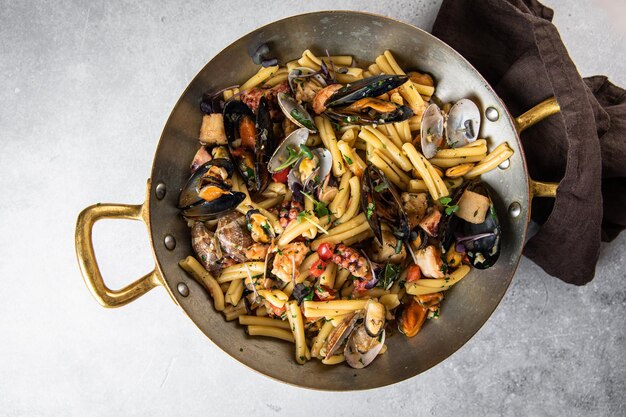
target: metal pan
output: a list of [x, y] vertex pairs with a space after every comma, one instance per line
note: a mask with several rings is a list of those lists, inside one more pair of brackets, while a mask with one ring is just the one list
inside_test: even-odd
[[[531, 199], [538, 196], [555, 196], [557, 185], [540, 183], [530, 180], [518, 134], [524, 129], [560, 110], [555, 100], [548, 100], [516, 119], [511, 116], [492, 88], [470, 64], [450, 47], [430, 34], [410, 25], [377, 15], [345, 11], [312, 13], [287, 18], [257, 29], [228, 46], [207, 64], [192, 81], [174, 108], [164, 128], [155, 156], [145, 201], [142, 205], [100, 204], [86, 208], [79, 216], [76, 228], [76, 250], [83, 277], [93, 296], [105, 307], [119, 307], [134, 300], [155, 287], [162, 286], [205, 335], [228, 354], [256, 371], [281, 381], [304, 387], [327, 390], [360, 390], [389, 385], [417, 375], [447, 358], [471, 338], [488, 319], [504, 295], [517, 267], [525, 240]], [[437, 96], [446, 102], [468, 97], [475, 101], [484, 114], [480, 137], [489, 137], [493, 147], [506, 140], [515, 152], [508, 165], [482, 176], [496, 192], [495, 203], [502, 224], [503, 238], [500, 260], [487, 271], [475, 271], [446, 294], [443, 318], [428, 323], [417, 337], [411, 339], [400, 336], [389, 338], [387, 353], [359, 372], [346, 366], [327, 367], [316, 360], [300, 366], [293, 360], [293, 345], [282, 342], [249, 337], [233, 322], [226, 322], [221, 314], [213, 311], [206, 291], [179, 268], [176, 262], [192, 253], [189, 230], [176, 208], [178, 193], [188, 176], [190, 162], [197, 148], [197, 136], [202, 116], [198, 106], [202, 93], [245, 80], [257, 70], [247, 52], [266, 42], [281, 63], [296, 58], [307, 48], [354, 56], [358, 62], [369, 63], [386, 48], [392, 50], [402, 68], [413, 68], [431, 73], [437, 82]], [[107, 218], [142, 220], [148, 228], [156, 263], [154, 270], [120, 290], [108, 289], [99, 271], [92, 243], [92, 228], [95, 222]]]

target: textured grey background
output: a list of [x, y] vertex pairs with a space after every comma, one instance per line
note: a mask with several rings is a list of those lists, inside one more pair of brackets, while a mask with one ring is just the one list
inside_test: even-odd
[[[120, 310], [103, 310], [89, 295], [81, 279], [74, 256], [73, 233], [75, 219], [80, 209], [97, 201], [141, 202], [159, 134], [176, 100], [197, 71], [219, 50], [251, 29], [285, 16], [321, 9], [356, 9], [385, 14], [430, 30], [440, 1], [399, 1], [393, 2], [351, 1], [171, 2], [0, 2], [0, 191], [0, 367], [0, 416], [199, 415], [395, 415], [624, 415], [626, 411], [626, 284], [626, 234], [603, 249], [594, 282], [578, 289], [548, 276], [529, 260], [523, 258], [510, 290], [490, 320], [470, 342], [448, 360], [424, 374], [394, 386], [368, 392], [332, 394], [299, 389], [274, 382], [243, 367], [217, 349], [171, 301], [163, 290], [157, 290]], [[556, 9], [555, 21], [582, 74], [607, 73], [617, 84], [626, 85], [626, 44], [623, 1], [545, 0]], [[130, 222], [103, 222], [95, 227], [95, 244], [104, 274], [112, 286], [120, 286], [153, 267], [144, 226]]]

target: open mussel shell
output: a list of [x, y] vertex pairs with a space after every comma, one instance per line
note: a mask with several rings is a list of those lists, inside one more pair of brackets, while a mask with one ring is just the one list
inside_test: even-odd
[[322, 75], [318, 72], [310, 68], [306, 67], [296, 67], [291, 70], [288, 74], [288, 81], [291, 89], [294, 94], [297, 89], [297, 83], [303, 83], [308, 81], [312, 79], [313, 80], [322, 87], [324, 87], [327, 85], [326, 81]]
[[245, 215], [247, 227], [253, 240], [260, 243], [268, 243], [277, 236], [269, 220], [257, 209], [247, 211], [246, 216]]
[[270, 106], [266, 98], [262, 97], [259, 102], [255, 126], [256, 130], [255, 155], [256, 189], [251, 192], [261, 192], [266, 188], [270, 180], [270, 174], [267, 168], [268, 162], [270, 157], [274, 152], [276, 148], [276, 144], [273, 132], [273, 125], [270, 112]]
[[306, 109], [296, 101], [293, 97], [286, 93], [282, 92], [277, 94], [277, 99], [279, 106], [284, 114], [288, 119], [299, 127], [308, 129], [309, 132], [313, 133], [317, 133], [317, 128], [312, 117]]
[[[224, 124], [229, 150], [238, 171], [244, 180], [250, 193], [255, 194], [261, 192], [269, 182], [269, 175], [266, 171], [266, 156], [272, 149], [267, 149], [272, 129], [271, 119], [269, 117], [269, 108], [265, 98], [261, 98], [258, 110], [259, 115], [256, 117], [250, 108], [243, 102], [236, 100], [228, 101], [224, 108]], [[246, 122], [245, 137], [242, 141], [243, 123]], [[249, 131], [250, 122], [254, 127], [253, 131]]]
[[338, 123], [342, 123], [362, 125], [379, 124], [383, 124], [403, 121], [408, 119], [413, 116], [413, 112], [408, 106], [395, 104], [397, 103], [387, 102], [395, 107], [395, 109], [391, 111], [380, 113], [373, 109], [364, 108], [363, 111], [346, 111], [346, 108], [334, 108], [326, 110], [324, 113], [328, 118]]
[[309, 130], [305, 128], [301, 128], [294, 131], [284, 139], [282, 143], [277, 147], [268, 164], [268, 169], [271, 174], [277, 172], [277, 168], [287, 160], [289, 156], [288, 148], [293, 148], [296, 152], [300, 150], [300, 145], [306, 145], [309, 135]]
[[194, 171], [181, 190], [179, 197], [178, 207], [181, 209], [185, 209], [205, 201], [198, 196], [206, 178], [207, 172], [214, 167], [225, 169], [228, 179], [232, 176], [234, 169], [232, 162], [230, 160], [218, 158], [205, 163]]
[[343, 87], [331, 95], [324, 105], [328, 108], [333, 107], [346, 106], [366, 97], [377, 97], [391, 90], [400, 86], [408, 81], [409, 77], [405, 75], [377, 75], [358, 80]]
[[376, 337], [370, 336], [366, 330], [364, 325], [360, 325], [352, 332], [344, 349], [344, 356], [349, 366], [356, 369], [360, 369], [369, 365], [378, 355], [383, 348], [386, 337], [386, 333], [384, 330]]
[[442, 250], [446, 251], [453, 245], [457, 245], [456, 251], [460, 251], [464, 249], [471, 264], [478, 269], [486, 269], [494, 265], [499, 258], [501, 242], [501, 229], [489, 188], [478, 179], [474, 179], [455, 191], [451, 205], [457, 204], [466, 189], [484, 196], [488, 198], [490, 203], [485, 219], [482, 223], [478, 224], [471, 223], [460, 218], [456, 214], [446, 215], [440, 223], [441, 242]]
[[410, 230], [408, 220], [405, 212], [402, 207], [401, 201], [398, 193], [395, 187], [389, 180], [384, 173], [374, 166], [370, 165], [365, 170], [362, 178], [361, 209], [365, 214], [369, 224], [373, 231], [375, 236], [381, 244], [383, 243], [381, 223], [387, 224], [398, 239], [405, 240], [409, 237]]
[[434, 104], [429, 105], [423, 115], [420, 128], [420, 134], [422, 153], [428, 159], [433, 158], [438, 150], [440, 149], [443, 143], [444, 129], [444, 117], [438, 105], [433, 103]]
[[455, 103], [449, 111], [446, 123], [446, 139], [449, 146], [453, 148], [464, 146], [476, 140], [478, 136], [481, 123], [481, 115], [480, 111], [475, 103], [468, 99], [461, 99]]
[[245, 193], [231, 191], [212, 201], [203, 201], [198, 203], [183, 210], [182, 215], [190, 220], [205, 221], [220, 218], [235, 209], [246, 197]]

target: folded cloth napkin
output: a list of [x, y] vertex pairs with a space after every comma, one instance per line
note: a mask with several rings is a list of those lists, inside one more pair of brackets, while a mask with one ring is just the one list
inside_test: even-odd
[[532, 218], [543, 226], [526, 244], [523, 253], [550, 274], [566, 282], [581, 285], [593, 279], [601, 242], [613, 240], [626, 226], [626, 92], [601, 76], [582, 79], [561, 40], [557, 29], [551, 22], [553, 11], [534, 0], [444, 0], [432, 32], [467, 58], [496, 90], [512, 114], [519, 115], [545, 99], [555, 95], [562, 112], [530, 128], [521, 135], [530, 175], [535, 180], [560, 182], [556, 199], [537, 198], [533, 201]]

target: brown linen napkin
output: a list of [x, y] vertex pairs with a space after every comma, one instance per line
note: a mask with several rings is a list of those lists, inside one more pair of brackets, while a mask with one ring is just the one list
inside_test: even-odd
[[541, 198], [533, 200], [532, 218], [543, 226], [527, 243], [523, 252], [548, 273], [566, 282], [581, 285], [593, 279], [601, 242], [613, 240], [626, 226], [626, 92], [601, 76], [582, 79], [561, 40], [557, 29], [551, 22], [553, 11], [534, 0], [444, 0], [433, 28], [433, 34], [454, 48], [473, 64], [496, 90], [512, 114], [518, 115], [545, 99], [555, 95], [561, 107], [561, 112], [530, 128], [521, 135], [531, 177], [536, 180], [560, 182], [556, 200]]

